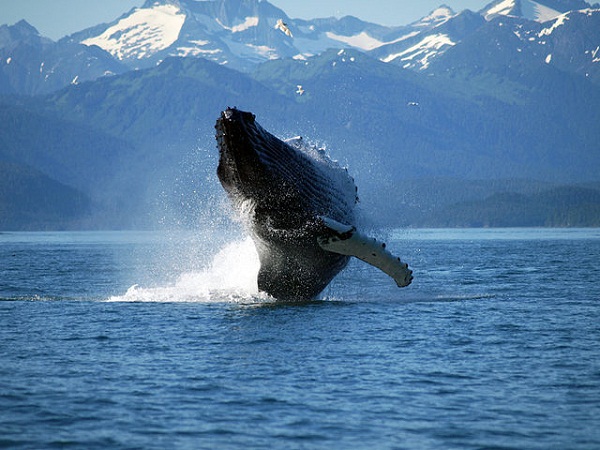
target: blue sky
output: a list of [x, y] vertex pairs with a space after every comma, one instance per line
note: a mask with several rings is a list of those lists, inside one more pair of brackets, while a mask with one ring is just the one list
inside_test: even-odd
[[[0, 24], [13, 24], [20, 20], [24, 19], [37, 28], [40, 33], [55, 40], [72, 33], [103, 22], [110, 22], [132, 8], [143, 4], [145, 0], [0, 0]], [[446, 4], [458, 12], [464, 9], [479, 10], [491, 0], [269, 0], [273, 4], [282, 9], [292, 18], [315, 18], [320, 17], [352, 15], [365, 20], [386, 25], [404, 25], [420, 18], [441, 4]]]

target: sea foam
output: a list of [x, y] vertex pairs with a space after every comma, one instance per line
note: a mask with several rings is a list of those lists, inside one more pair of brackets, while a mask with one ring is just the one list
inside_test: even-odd
[[156, 287], [143, 287], [136, 284], [130, 287], [124, 295], [110, 297], [107, 301], [116, 302], [252, 302], [268, 300], [263, 294], [259, 294], [257, 283], [257, 276], [260, 264], [258, 256], [253, 241], [249, 237], [245, 239], [227, 244], [214, 256], [210, 264], [201, 271], [181, 273], [175, 283], [169, 285]]

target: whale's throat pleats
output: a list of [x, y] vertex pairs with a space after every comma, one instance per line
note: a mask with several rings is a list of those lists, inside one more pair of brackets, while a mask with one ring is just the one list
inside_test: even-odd
[[349, 260], [349, 256], [320, 251], [309, 242], [300, 246], [283, 243], [276, 245], [261, 243], [261, 239], [255, 239], [260, 261], [260, 267], [257, 280], [259, 290], [268, 293], [274, 297], [283, 300], [305, 300], [315, 298], [347, 264]]

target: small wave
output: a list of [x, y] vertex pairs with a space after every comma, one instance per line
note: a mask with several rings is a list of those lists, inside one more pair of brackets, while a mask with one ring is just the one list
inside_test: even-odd
[[412, 297], [403, 300], [408, 303], [418, 303], [423, 302], [432, 303], [457, 302], [481, 300], [497, 298], [495, 294], [487, 293], [466, 293], [464, 294], [455, 294], [457, 295], [449, 294], [427, 295]]
[[225, 302], [248, 303], [255, 303], [269, 301], [270, 297], [258, 292], [257, 277], [259, 266], [259, 260], [253, 242], [249, 237], [241, 241], [230, 243], [217, 253], [208, 267], [198, 272], [182, 273], [173, 285], [154, 287], [143, 287], [136, 284], [130, 287], [125, 294], [111, 297], [106, 301], [115, 302], [209, 302], [220, 303]]
[[4, 295], [0, 296], [0, 302], [25, 301], [39, 302], [56, 300], [60, 300], [62, 298], [40, 295], [34, 294], [36, 295], [8, 295], [4, 296]]
[[471, 293], [473, 294], [443, 295], [439, 295], [434, 297], [434, 301], [459, 301], [476, 300], [491, 299], [496, 298], [496, 294], [486, 293]]

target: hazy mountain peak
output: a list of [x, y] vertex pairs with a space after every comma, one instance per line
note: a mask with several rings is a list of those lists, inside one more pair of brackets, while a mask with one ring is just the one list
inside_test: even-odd
[[427, 26], [436, 26], [441, 24], [445, 22], [456, 14], [451, 8], [445, 5], [441, 5], [441, 6], [432, 11], [427, 15], [416, 22], [412, 25], [419, 27], [420, 26], [426, 27]]
[[20, 34], [21, 36], [32, 35], [38, 36], [39, 34], [38, 30], [24, 19], [19, 21], [13, 25], [9, 27], [15, 32]]
[[39, 44], [43, 40], [50, 42], [50, 39], [44, 38], [41, 37], [37, 29], [30, 24], [25, 20], [21, 20], [13, 25], [0, 25], [0, 47], [6, 47], [14, 45], [16, 43], [23, 42]]

